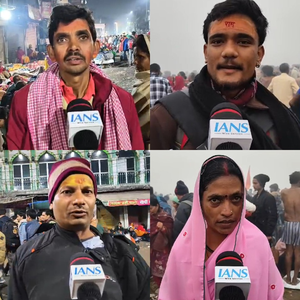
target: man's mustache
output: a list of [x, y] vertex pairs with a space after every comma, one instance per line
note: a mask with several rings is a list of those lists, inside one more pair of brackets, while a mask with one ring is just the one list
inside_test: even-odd
[[243, 67], [241, 65], [233, 63], [227, 62], [229, 63], [218, 64], [217, 66], [217, 70], [222, 69], [234, 69], [243, 70]]
[[78, 57], [84, 60], [85, 62], [85, 57], [78, 52], [72, 52], [68, 53], [64, 59], [65, 61], [71, 57], [76, 56], [74, 57]]

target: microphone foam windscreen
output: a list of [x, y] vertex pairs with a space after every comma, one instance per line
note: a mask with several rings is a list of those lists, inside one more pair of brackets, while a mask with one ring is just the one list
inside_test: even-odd
[[101, 295], [99, 287], [93, 282], [86, 282], [82, 284], [81, 284], [77, 292], [77, 299], [80, 300], [99, 300], [101, 299]]
[[239, 287], [233, 286], [226, 286], [220, 290], [219, 297], [220, 300], [245, 300], [245, 297], [243, 292]]
[[229, 102], [222, 102], [213, 108], [211, 112], [211, 119], [242, 119], [241, 113], [238, 107], [235, 105]]
[[87, 100], [81, 99], [74, 99], [68, 104], [67, 108], [67, 112], [84, 111], [89, 111], [93, 110], [92, 105]]
[[216, 266], [243, 266], [243, 262], [241, 258], [236, 252], [232, 251], [228, 251], [221, 253], [218, 257], [216, 261]]
[[98, 144], [99, 144], [96, 136], [94, 132], [90, 130], [82, 130], [78, 132], [77, 132], [74, 137], [74, 145], [75, 149], [80, 150], [97, 150], [98, 148]]
[[79, 253], [74, 254], [71, 258], [70, 263], [70, 265], [82, 265], [95, 264], [95, 263], [92, 257], [89, 255], [88, 254], [79, 252]]
[[243, 150], [241, 146], [239, 144], [231, 142], [225, 142], [227, 143], [222, 143], [217, 146], [216, 149], [217, 150]]

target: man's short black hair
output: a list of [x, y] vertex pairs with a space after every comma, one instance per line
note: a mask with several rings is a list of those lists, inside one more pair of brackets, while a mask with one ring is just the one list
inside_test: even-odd
[[274, 68], [272, 66], [266, 65], [264, 66], [263, 66], [261, 70], [262, 70], [263, 74], [268, 77], [269, 77], [273, 76]]
[[53, 8], [52, 14], [49, 22], [48, 29], [49, 42], [53, 47], [54, 35], [58, 28], [60, 23], [67, 24], [72, 22], [77, 19], [82, 19], [87, 21], [93, 40], [95, 43], [97, 35], [96, 34], [95, 23], [91, 12], [83, 8], [76, 5], [66, 4], [68, 5], [60, 5]]
[[0, 215], [6, 215], [6, 209], [2, 208], [0, 208]]
[[160, 66], [158, 64], [154, 63], [150, 65], [150, 72], [153, 73], [160, 73]]
[[14, 74], [13, 79], [14, 84], [15, 84], [22, 79], [21, 78], [19, 75], [15, 75]]
[[29, 217], [34, 220], [35, 218], [36, 220], [37, 215], [36, 211], [34, 209], [30, 209], [26, 212], [26, 216], [30, 216]]
[[283, 73], [287, 73], [288, 74], [290, 70], [289, 64], [285, 63], [284, 63], [280, 65], [279, 68], [280, 72]]
[[267, 32], [268, 22], [266, 18], [262, 13], [261, 10], [254, 0], [227, 0], [226, 1], [216, 4], [212, 10], [208, 15], [204, 23], [203, 30], [203, 34], [206, 45], [208, 42], [208, 34], [211, 23], [217, 20], [221, 20], [230, 15], [239, 14], [244, 15], [250, 18], [255, 25], [258, 34], [259, 40], [259, 46], [263, 44], [265, 40]]
[[22, 216], [22, 219], [25, 219], [26, 217], [25, 213], [20, 211], [21, 212], [17, 212], [16, 214], [18, 217], [18, 214], [21, 218]]
[[294, 172], [289, 176], [290, 178], [290, 184], [296, 184], [300, 182], [300, 172], [296, 171]]
[[46, 215], [52, 217], [53, 219], [53, 214], [52, 210], [48, 209], [42, 211], [45, 212]]

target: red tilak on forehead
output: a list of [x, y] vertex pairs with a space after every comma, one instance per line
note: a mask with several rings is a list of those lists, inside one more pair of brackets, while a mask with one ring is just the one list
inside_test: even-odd
[[225, 21], [225, 26], [227, 27], [234, 28], [236, 22], [230, 21]]

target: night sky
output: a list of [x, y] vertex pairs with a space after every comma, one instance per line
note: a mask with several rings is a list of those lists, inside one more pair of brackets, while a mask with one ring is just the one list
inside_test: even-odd
[[106, 23], [107, 29], [109, 31], [114, 30], [114, 22], [119, 22], [119, 31], [123, 30], [122, 29], [122, 23], [125, 27], [126, 19], [127, 17], [131, 18], [130, 11], [133, 11], [138, 3], [144, 3], [146, 4], [147, 0], [91, 0], [87, 0], [89, 9], [93, 11], [93, 15], [96, 23], [100, 23], [100, 18], [102, 23]]

